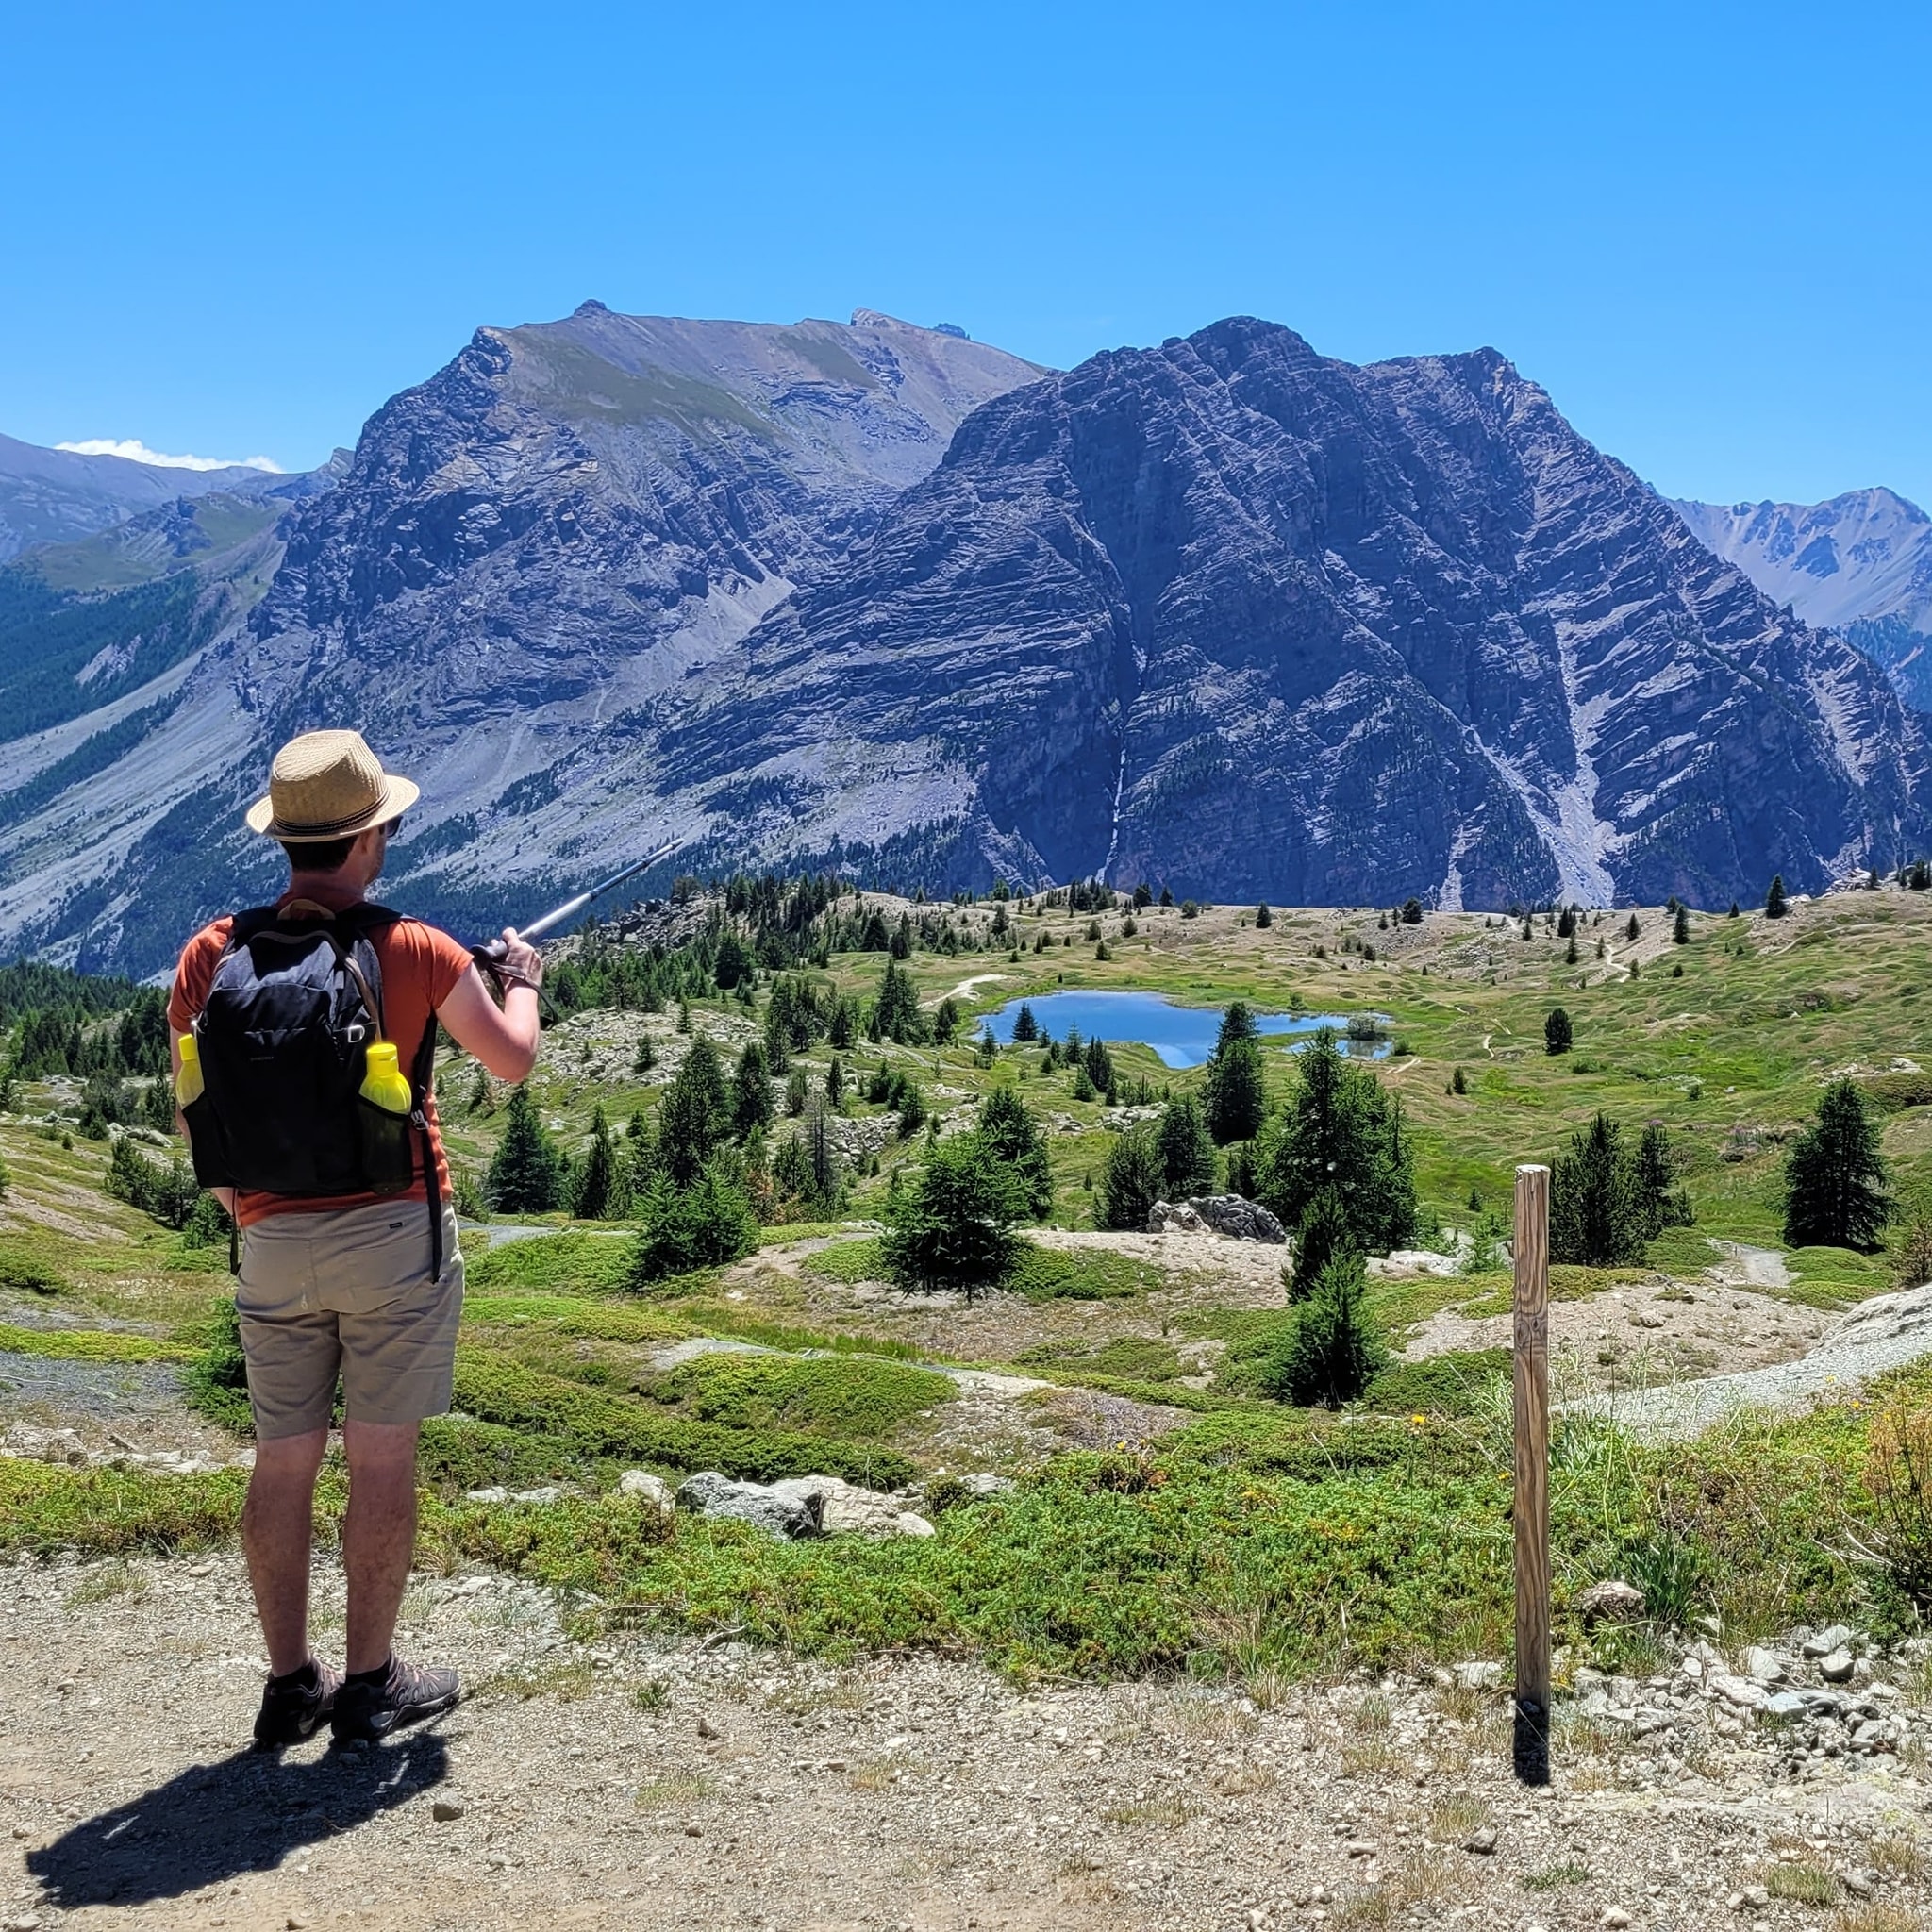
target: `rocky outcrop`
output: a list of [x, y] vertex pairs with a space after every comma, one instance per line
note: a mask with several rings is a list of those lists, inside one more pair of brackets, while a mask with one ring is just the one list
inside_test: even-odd
[[[963, 425], [941, 468], [899, 502], [863, 554], [772, 613], [746, 641], [746, 676], [669, 737], [695, 774], [750, 774], [795, 788], [801, 834], [852, 842], [867, 821], [897, 833], [897, 874], [941, 884], [996, 870], [1062, 879], [1093, 872], [1222, 900], [1372, 903], [1412, 892], [1447, 908], [1557, 898], [1728, 901], [1779, 870], [1810, 890], [1868, 855], [1880, 864], [1925, 835], [1928, 793], [1926, 741], [1866, 658], [1781, 612], [1694, 541], [1667, 504], [1569, 427], [1544, 392], [1492, 352], [1354, 367], [1321, 357], [1287, 328], [1238, 318], [1157, 350], [1112, 353], [994, 400]], [[889, 818], [864, 774], [890, 770], [897, 791]]]
[[734, 1480], [711, 1472], [688, 1476], [675, 1492], [676, 1506], [704, 1515], [735, 1519], [793, 1541], [847, 1533], [874, 1538], [896, 1535], [921, 1537], [935, 1534], [931, 1523], [889, 1495], [867, 1491], [832, 1476], [813, 1475], [765, 1484]]
[[1148, 1213], [1147, 1233], [1159, 1234], [1170, 1232], [1209, 1233], [1230, 1239], [1281, 1244], [1288, 1239], [1280, 1221], [1266, 1208], [1233, 1193], [1204, 1197], [1193, 1197], [1178, 1203], [1156, 1202]]

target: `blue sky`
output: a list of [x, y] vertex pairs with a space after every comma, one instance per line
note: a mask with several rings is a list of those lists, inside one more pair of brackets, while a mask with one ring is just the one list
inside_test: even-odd
[[1324, 352], [1353, 359], [1495, 344], [1545, 387], [1582, 430], [1672, 494], [1805, 499], [1883, 481], [1932, 507], [1932, 263], [1926, 210], [1932, 12], [1908, 4], [1557, 6], [976, 4], [966, 6], [569, 5], [75, 6], [15, 0], [0, 66], [0, 142], [12, 189], [0, 253], [0, 430], [36, 441], [135, 437], [155, 449], [313, 464], [387, 396], [447, 361], [475, 326], [554, 317], [593, 295], [616, 309], [788, 320], [873, 306], [1062, 364], [1246, 311], [1291, 324]]

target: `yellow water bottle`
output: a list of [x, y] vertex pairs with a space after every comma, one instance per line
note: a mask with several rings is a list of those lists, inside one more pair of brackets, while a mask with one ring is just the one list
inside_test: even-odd
[[392, 1041], [375, 1041], [367, 1046], [365, 1077], [359, 1089], [362, 1097], [388, 1112], [405, 1116], [410, 1111], [412, 1096], [409, 1083], [400, 1071], [396, 1045]]
[[205, 1081], [199, 1059], [197, 1039], [192, 1032], [181, 1036], [178, 1046], [179, 1067], [175, 1081], [175, 1095], [178, 1107], [184, 1109], [200, 1098], [205, 1090]]

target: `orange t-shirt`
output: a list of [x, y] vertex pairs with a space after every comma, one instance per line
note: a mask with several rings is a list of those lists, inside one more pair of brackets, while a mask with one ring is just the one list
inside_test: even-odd
[[[380, 966], [383, 1022], [406, 1074], [413, 1066], [426, 1028], [472, 963], [471, 952], [448, 934], [410, 917], [366, 933]], [[176, 1034], [188, 1032], [204, 1005], [219, 960], [233, 927], [233, 916], [224, 916], [198, 931], [183, 949], [167, 1010], [170, 1026]], [[361, 1192], [331, 1197], [293, 1197], [252, 1191], [237, 1191], [237, 1217], [243, 1225], [275, 1213], [338, 1209], [393, 1200], [427, 1201], [420, 1140], [416, 1138], [412, 1184], [400, 1193]], [[442, 1200], [451, 1200], [451, 1182], [432, 1090], [424, 1102]]]

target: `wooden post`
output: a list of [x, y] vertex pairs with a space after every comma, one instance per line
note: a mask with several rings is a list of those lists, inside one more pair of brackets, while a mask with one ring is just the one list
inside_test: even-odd
[[1515, 1174], [1513, 1411], [1514, 1429], [1515, 1765], [1518, 1776], [1528, 1783], [1547, 1784], [1551, 1654], [1548, 1463], [1548, 1226], [1550, 1169], [1541, 1165], [1519, 1165]]

